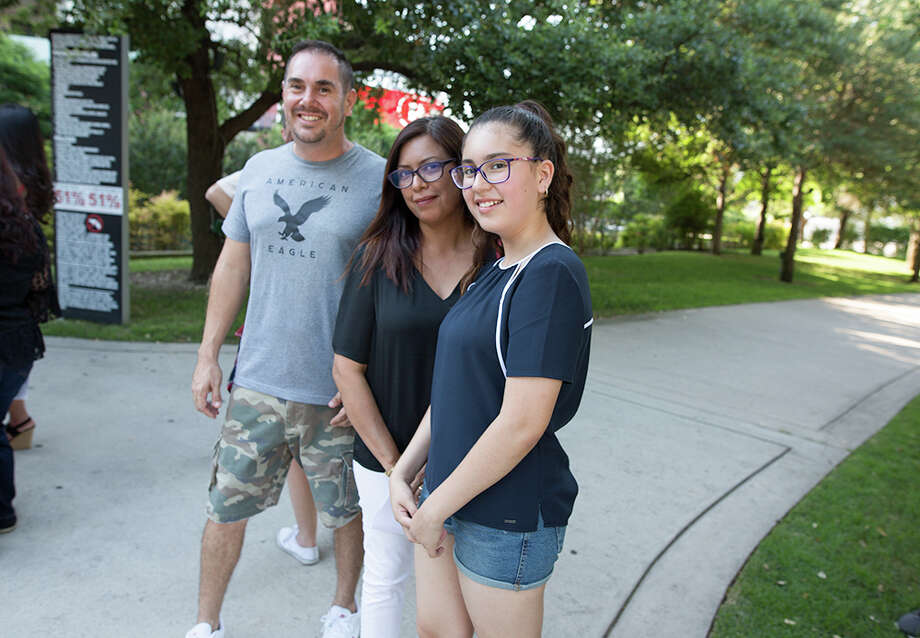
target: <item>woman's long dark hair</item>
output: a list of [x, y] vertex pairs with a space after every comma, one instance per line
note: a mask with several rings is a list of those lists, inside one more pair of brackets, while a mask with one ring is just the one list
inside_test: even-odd
[[5, 104], [0, 107], [0, 143], [13, 170], [26, 189], [25, 197], [27, 210], [42, 223], [54, 205], [53, 185], [45, 154], [37, 117], [28, 108], [13, 104]]
[[35, 229], [36, 222], [30, 217], [20, 190], [20, 184], [8, 161], [1, 145], [0, 148], [0, 254], [6, 262], [16, 263], [23, 254], [33, 254], [39, 251], [39, 236]]
[[[384, 177], [380, 205], [378, 212], [360, 240], [358, 250], [363, 252], [361, 259], [362, 276], [361, 285], [366, 285], [377, 268], [382, 268], [389, 279], [407, 293], [420, 250], [421, 234], [418, 220], [408, 208], [401, 192]], [[415, 119], [399, 133], [388, 154], [385, 175], [397, 169], [401, 150], [409, 141], [426, 134], [443, 148], [449, 158], [459, 159], [464, 133], [457, 123], [443, 115]], [[461, 291], [464, 291], [484, 263], [495, 255], [494, 236], [479, 231], [472, 236], [476, 247], [473, 264], [461, 280]], [[478, 230], [478, 225], [460, 198], [465, 222]], [[446, 172], [450, 167], [445, 165], [445, 174], [442, 179], [450, 179]]]
[[516, 129], [518, 141], [530, 144], [535, 156], [550, 160], [554, 166], [554, 174], [543, 203], [546, 216], [551, 228], [563, 242], [570, 243], [572, 222], [571, 217], [571, 188], [573, 177], [567, 165], [567, 155], [565, 142], [556, 130], [551, 116], [541, 104], [533, 100], [527, 100], [512, 106], [501, 106], [490, 109], [475, 119], [469, 130], [479, 125], [496, 122], [508, 125]]

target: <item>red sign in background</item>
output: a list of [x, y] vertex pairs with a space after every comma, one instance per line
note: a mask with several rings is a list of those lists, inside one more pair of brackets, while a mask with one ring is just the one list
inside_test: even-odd
[[395, 127], [401, 129], [412, 121], [421, 117], [439, 114], [444, 111], [445, 106], [429, 98], [415, 94], [392, 89], [372, 89], [368, 87], [361, 87], [358, 91], [358, 96], [368, 110], [376, 110], [383, 122]]
[[85, 225], [88, 232], [95, 233], [103, 232], [104, 226], [103, 218], [97, 214], [90, 214], [86, 216]]

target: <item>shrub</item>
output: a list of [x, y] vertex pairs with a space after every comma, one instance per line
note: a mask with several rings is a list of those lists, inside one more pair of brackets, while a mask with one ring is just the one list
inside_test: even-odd
[[188, 201], [179, 199], [176, 191], [165, 191], [153, 197], [147, 195], [132, 188], [129, 194], [130, 250], [182, 250], [191, 248], [190, 210]]
[[765, 228], [763, 249], [784, 249], [787, 240], [788, 232], [782, 223], [775, 222], [768, 222]]
[[742, 219], [744, 220], [735, 220], [726, 222], [723, 228], [722, 239], [722, 246], [725, 248], [749, 248], [753, 245], [753, 241], [756, 233], [756, 224], [754, 221]]
[[664, 217], [639, 213], [634, 216], [626, 226], [621, 234], [622, 246], [636, 248], [641, 255], [649, 248], [661, 251], [670, 248], [672, 241], [671, 234], [665, 224]]
[[816, 247], [830, 240], [833, 232], [830, 228], [816, 228], [811, 234], [810, 241]]
[[605, 255], [615, 248], [618, 240], [618, 233], [615, 231], [600, 232], [591, 230], [580, 231], [576, 229], [572, 234], [571, 246], [578, 254], [595, 255]]
[[882, 224], [872, 224], [870, 227], [869, 239], [870, 243], [869, 248], [869, 252], [873, 254], [881, 255], [885, 254], [885, 248], [887, 244], [892, 243], [896, 245], [895, 255], [900, 258], [904, 258], [907, 252], [907, 248], [910, 238], [910, 230], [906, 227], [896, 227], [892, 228]]
[[710, 201], [704, 197], [700, 191], [693, 189], [689, 189], [665, 209], [665, 218], [668, 229], [676, 234], [682, 248], [691, 248], [699, 235], [707, 230], [715, 215], [715, 210]]

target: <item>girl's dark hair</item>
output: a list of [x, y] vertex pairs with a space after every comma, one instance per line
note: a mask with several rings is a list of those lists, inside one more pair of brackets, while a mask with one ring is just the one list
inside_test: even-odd
[[551, 117], [545, 108], [538, 102], [531, 100], [526, 100], [515, 105], [494, 107], [477, 117], [471, 125], [470, 130], [479, 125], [495, 122], [513, 127], [517, 132], [517, 140], [523, 143], [527, 143], [533, 148], [533, 155], [551, 161], [554, 166], [554, 174], [547, 193], [543, 201], [545, 214], [552, 229], [561, 240], [568, 244], [571, 239], [571, 188], [573, 177], [567, 165], [566, 143], [557, 132]]
[[[410, 123], [399, 133], [390, 150], [387, 159], [379, 209], [359, 242], [358, 251], [363, 251], [359, 262], [363, 272], [361, 284], [366, 286], [376, 268], [382, 268], [389, 279], [407, 293], [419, 253], [421, 236], [418, 220], [407, 206], [400, 190], [393, 186], [385, 176], [397, 169], [401, 150], [409, 141], [426, 134], [443, 148], [449, 158], [459, 159], [464, 135], [459, 125], [451, 119], [441, 116], [418, 118]], [[463, 292], [484, 263], [495, 256], [494, 235], [482, 232], [460, 197], [465, 222], [474, 227], [473, 240], [476, 247], [473, 265], [460, 281]], [[445, 165], [443, 179], [451, 180], [447, 172], [452, 166]]]
[[0, 107], [0, 145], [5, 150], [8, 162], [26, 189], [25, 201], [28, 210], [39, 222], [44, 222], [46, 216], [52, 208], [54, 203], [53, 185], [45, 154], [37, 117], [28, 108], [13, 104], [5, 104]]
[[19, 191], [19, 182], [8, 161], [1, 145], [0, 148], [0, 255], [9, 262], [16, 263], [23, 254], [39, 252], [39, 236], [35, 229], [36, 221], [32, 219], [27, 211], [24, 200]]

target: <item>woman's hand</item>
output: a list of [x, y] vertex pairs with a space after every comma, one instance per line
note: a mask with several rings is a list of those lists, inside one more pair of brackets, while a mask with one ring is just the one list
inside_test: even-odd
[[403, 527], [406, 534], [410, 541], [416, 542], [409, 530], [413, 518], [417, 511], [417, 498], [410, 482], [400, 475], [395, 472], [389, 478], [390, 501], [395, 520]]
[[418, 472], [413, 480], [411, 481], [410, 486], [412, 490], [416, 497], [416, 503], [418, 502], [418, 498], [420, 495], [422, 486], [424, 482], [425, 472], [427, 466], [427, 462]]
[[341, 392], [337, 392], [327, 404], [330, 409], [340, 408], [339, 412], [331, 419], [330, 424], [333, 427], [352, 427], [352, 424], [349, 419], [341, 397]]
[[431, 558], [439, 557], [445, 550], [444, 543], [447, 533], [444, 527], [444, 520], [438, 520], [429, 516], [429, 509], [423, 504], [411, 519], [407, 534], [411, 540], [422, 545]]

